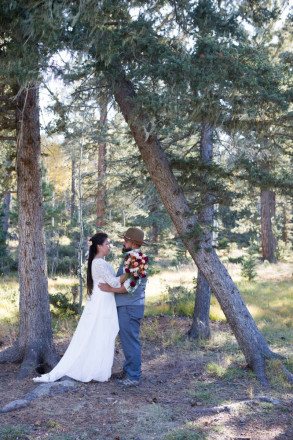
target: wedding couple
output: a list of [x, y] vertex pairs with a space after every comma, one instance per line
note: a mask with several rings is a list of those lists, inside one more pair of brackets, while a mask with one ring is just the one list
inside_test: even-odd
[[[144, 313], [145, 288], [147, 278], [145, 277], [133, 288], [130, 280], [124, 272], [124, 258], [118, 270], [117, 277], [111, 265], [105, 261], [105, 257], [110, 253], [110, 247], [107, 234], [103, 233], [97, 233], [90, 240], [87, 276], [88, 297], [84, 310], [72, 339], [64, 355], [52, 371], [39, 377], [34, 378], [34, 382], [54, 382], [62, 377], [67, 376], [82, 382], [88, 382], [92, 380], [103, 382], [108, 380], [111, 376], [111, 371], [114, 357], [115, 339], [119, 331], [125, 360], [121, 374], [121, 379], [118, 384], [127, 387], [139, 385], [141, 374], [141, 351], [139, 337], [140, 323]], [[133, 227], [128, 229], [123, 237], [123, 253], [126, 255], [133, 251], [140, 252], [140, 247], [144, 244], [144, 234], [142, 230]]]

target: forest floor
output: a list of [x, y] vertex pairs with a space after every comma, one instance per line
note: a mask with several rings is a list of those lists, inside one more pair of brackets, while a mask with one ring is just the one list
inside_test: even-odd
[[[4, 440], [46, 439], [51, 440], [107, 440], [149, 440], [153, 439], [176, 440], [243, 440], [293, 440], [293, 389], [271, 367], [267, 369], [271, 385], [270, 389], [263, 389], [255, 378], [252, 372], [247, 369], [242, 355], [227, 324], [223, 322], [213, 322], [211, 328], [214, 336], [207, 345], [198, 345], [186, 339], [185, 334], [190, 324], [190, 318], [161, 316], [145, 318], [142, 330], [143, 377], [140, 387], [128, 389], [120, 388], [114, 380], [106, 383], [92, 382], [88, 384], [76, 383], [76, 390], [33, 400], [29, 407], [12, 412], [0, 415], [0, 438]], [[1, 365], [0, 382], [0, 407], [13, 400], [22, 399], [27, 392], [36, 387], [31, 378], [23, 381], [16, 381], [19, 365]], [[117, 373], [121, 368], [123, 356], [118, 343], [113, 371]], [[57, 345], [60, 353], [64, 351], [70, 339], [59, 340]], [[279, 400], [278, 404], [257, 400], [260, 395]], [[217, 407], [228, 405], [227, 411], [217, 412]], [[215, 407], [215, 412], [203, 412]]]
[[[150, 279], [146, 312], [141, 331], [143, 373], [141, 385], [137, 388], [121, 389], [114, 380], [104, 383], [92, 382], [88, 384], [77, 383], [74, 390], [35, 399], [28, 407], [0, 415], [0, 440], [7, 440], [152, 440], [293, 440], [293, 389], [284, 378], [277, 361], [267, 363], [267, 373], [271, 388], [266, 389], [261, 386], [251, 371], [246, 367], [245, 360], [229, 327], [224, 320], [216, 300], [212, 298], [212, 306], [211, 339], [207, 342], [196, 343], [187, 339], [186, 335], [191, 323], [190, 317], [177, 315], [175, 310], [166, 310], [166, 300], [151, 294], [160, 287], [164, 293], [166, 285], [192, 288], [193, 269], [186, 267], [178, 271], [162, 273]], [[250, 310], [271, 348], [285, 357], [287, 367], [293, 372], [293, 326], [292, 263], [259, 268], [257, 281], [249, 282], [239, 279], [238, 285]], [[12, 310], [12, 303], [16, 298], [8, 279], [0, 289], [0, 338], [1, 350], [11, 344], [17, 332], [17, 306]], [[23, 381], [16, 380], [20, 365], [0, 365], [0, 408], [16, 399], [21, 399], [31, 390], [37, 387], [30, 378]], [[76, 319], [68, 318], [53, 320], [56, 345], [60, 354], [64, 353], [76, 325]], [[117, 340], [113, 372], [120, 372], [123, 362], [123, 353]], [[61, 283], [70, 283], [61, 279], [50, 282], [51, 289], [57, 284], [56, 291], [60, 290]], [[190, 299], [187, 295], [181, 307], [188, 312]], [[13, 285], [17, 286], [16, 280], [10, 280]], [[235, 268], [234, 279], [238, 275]], [[266, 402], [261, 397], [266, 396]]]

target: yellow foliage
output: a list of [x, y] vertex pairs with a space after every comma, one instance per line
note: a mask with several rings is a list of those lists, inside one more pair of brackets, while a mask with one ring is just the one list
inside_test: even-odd
[[42, 144], [43, 162], [44, 166], [47, 172], [46, 177], [49, 183], [53, 183], [55, 188], [56, 194], [60, 195], [64, 194], [64, 191], [69, 190], [71, 186], [71, 163], [66, 157], [62, 150], [61, 146], [53, 142], [49, 143], [46, 141]]

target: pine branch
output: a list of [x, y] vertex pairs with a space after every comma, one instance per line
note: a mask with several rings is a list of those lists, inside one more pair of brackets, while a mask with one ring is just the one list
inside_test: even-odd
[[266, 134], [266, 137], [271, 137], [278, 136], [287, 137], [291, 139], [293, 139], [293, 133], [291, 134], [285, 133], [275, 132], [274, 134], [270, 136], [269, 134]]
[[12, 140], [14, 141], [16, 140], [16, 136], [1, 136], [0, 134], [0, 141], [8, 141]]

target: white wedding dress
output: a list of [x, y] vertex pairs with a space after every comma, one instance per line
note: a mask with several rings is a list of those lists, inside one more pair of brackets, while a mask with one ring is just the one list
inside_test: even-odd
[[101, 282], [106, 282], [111, 286], [117, 288], [121, 286], [120, 281], [120, 277], [115, 277], [115, 272], [111, 265], [101, 258], [95, 258], [92, 263], [92, 274], [94, 285], [92, 294], [87, 300], [84, 310], [72, 339], [65, 353], [59, 362], [52, 371], [39, 377], [33, 378], [34, 382], [53, 382], [64, 376], [68, 376], [76, 380], [83, 382], [87, 382], [94, 380], [102, 382], [107, 381], [110, 377], [114, 357], [115, 339], [119, 330], [117, 312], [114, 294], [110, 292], [102, 292], [97, 285]]

